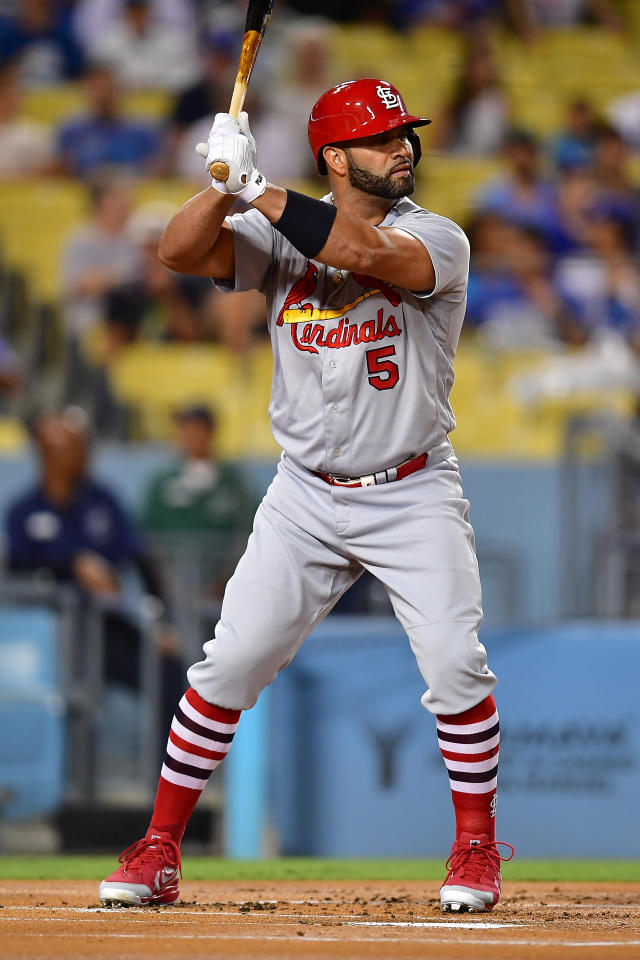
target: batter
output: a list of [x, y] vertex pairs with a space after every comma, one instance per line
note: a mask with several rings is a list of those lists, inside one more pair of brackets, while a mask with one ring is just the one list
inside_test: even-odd
[[[270, 414], [273, 433], [283, 452], [276, 476], [258, 510], [247, 549], [227, 587], [215, 636], [204, 645], [205, 658], [188, 670], [189, 686], [173, 721], [148, 834], [120, 857], [122, 866], [99, 886], [103, 903], [156, 904], [177, 901], [181, 837], [208, 776], [228, 751], [242, 711], [249, 708], [364, 569], [380, 579], [406, 632], [427, 688], [421, 702], [435, 716], [439, 743], [449, 772], [457, 831], [440, 896], [444, 910], [487, 910], [499, 900], [501, 859], [494, 836], [500, 722], [492, 693], [496, 682], [477, 634], [483, 611], [472, 527], [449, 434], [456, 424], [449, 401], [455, 352], [465, 312], [469, 251], [468, 239], [456, 224], [411, 201], [421, 149], [415, 128], [431, 121], [409, 114], [398, 90], [383, 80], [365, 79], [336, 85], [316, 102], [309, 120], [309, 141], [320, 173], [328, 176], [331, 192], [320, 201], [269, 184], [260, 172], [246, 114], [237, 122], [227, 114], [217, 114], [207, 143], [196, 148], [210, 163], [224, 160], [230, 176], [188, 201], [169, 224], [160, 246], [160, 258], [174, 270], [210, 276], [222, 291], [260, 290], [266, 295], [274, 363]], [[228, 217], [238, 196], [252, 208]]]

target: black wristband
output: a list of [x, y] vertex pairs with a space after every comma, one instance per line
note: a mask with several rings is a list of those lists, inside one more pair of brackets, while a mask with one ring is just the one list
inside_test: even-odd
[[291, 190], [287, 190], [287, 201], [280, 219], [272, 225], [301, 253], [312, 260], [326, 244], [337, 214], [337, 208], [332, 204], [317, 200]]

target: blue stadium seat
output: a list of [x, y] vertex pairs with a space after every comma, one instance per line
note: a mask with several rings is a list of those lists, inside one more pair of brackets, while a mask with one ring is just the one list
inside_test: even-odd
[[33, 607], [0, 607], [0, 728], [3, 732], [0, 742], [0, 819], [22, 820], [54, 813], [63, 799], [65, 783], [65, 703], [60, 691], [58, 644], [58, 615], [50, 609]]

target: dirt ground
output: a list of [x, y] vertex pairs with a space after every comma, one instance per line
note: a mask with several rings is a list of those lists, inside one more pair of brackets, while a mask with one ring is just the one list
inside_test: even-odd
[[49, 960], [55, 958], [90, 958], [96, 960], [136, 960], [143, 958], [260, 960], [267, 957], [276, 960], [326, 960], [370, 958], [445, 960], [543, 960], [577, 958], [584, 960], [633, 960], [640, 957], [640, 884], [506, 884], [501, 902], [490, 914], [443, 915], [440, 911], [437, 884], [327, 883], [219, 884], [188, 882], [182, 884], [182, 903], [170, 908], [102, 910], [97, 899], [97, 884], [84, 881], [0, 881], [0, 956], [5, 960]]

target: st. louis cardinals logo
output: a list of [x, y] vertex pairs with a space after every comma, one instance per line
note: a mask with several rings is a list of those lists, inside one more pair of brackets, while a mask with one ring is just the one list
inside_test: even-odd
[[[310, 300], [317, 288], [319, 268], [309, 260], [305, 272], [292, 286], [285, 299], [276, 321], [277, 326], [289, 325], [293, 342], [298, 350], [318, 354], [318, 346], [339, 348], [362, 342], [368, 342], [402, 334], [393, 315], [384, 320], [384, 310], [378, 310], [376, 321], [369, 319], [359, 324], [350, 322], [347, 314], [364, 301], [374, 296], [382, 295], [393, 307], [398, 307], [402, 299], [392, 287], [375, 278], [360, 274], [352, 274], [353, 278], [364, 288], [364, 292], [342, 307], [334, 309], [316, 307]], [[327, 330], [324, 323], [339, 319], [339, 325]], [[299, 336], [298, 328], [299, 323], [304, 323], [303, 331]]]
[[403, 105], [398, 94], [391, 91], [390, 87], [381, 84], [376, 87], [376, 93], [384, 105], [388, 110], [396, 108], [403, 108]]

